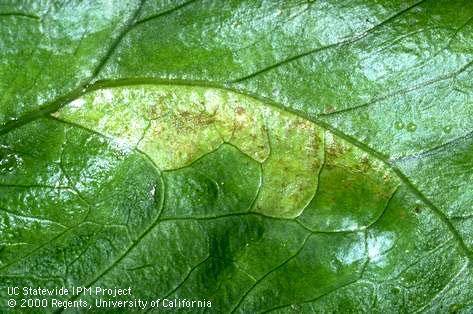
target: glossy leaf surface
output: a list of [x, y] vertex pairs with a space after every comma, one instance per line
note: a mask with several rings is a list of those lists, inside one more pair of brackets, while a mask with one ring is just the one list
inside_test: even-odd
[[[180, 308], [181, 312], [229, 312], [328, 313], [471, 312], [473, 308], [473, 217], [473, 144], [471, 134], [473, 126], [473, 6], [467, 1], [274, 1], [67, 1], [0, 4], [0, 307], [7, 312], [7, 286], [132, 287], [133, 298], [211, 300], [212, 309]], [[95, 296], [62, 297], [94, 303]]]

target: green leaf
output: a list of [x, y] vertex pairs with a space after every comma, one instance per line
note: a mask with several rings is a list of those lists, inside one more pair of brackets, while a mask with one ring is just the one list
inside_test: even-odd
[[[86, 302], [95, 311], [134, 312], [132, 306], [110, 309], [96, 307], [96, 300], [144, 300], [151, 312], [228, 312], [327, 313], [472, 312], [473, 291], [473, 188], [472, 121], [473, 7], [466, 1], [278, 1], [149, 1], [68, 1], [0, 4], [0, 94], [0, 312], [17, 312], [25, 295], [9, 295], [7, 287], [93, 287], [94, 293], [41, 297], [49, 302], [46, 308], [35, 308], [35, 313], [65, 310], [52, 300]], [[208, 300], [212, 306], [164, 308], [163, 300]], [[96, 296], [95, 287], [131, 289], [131, 296]], [[150, 308], [150, 301], [159, 299], [160, 308]], [[17, 301], [17, 308], [9, 308], [9, 299]], [[66, 311], [88, 311], [80, 307]]]

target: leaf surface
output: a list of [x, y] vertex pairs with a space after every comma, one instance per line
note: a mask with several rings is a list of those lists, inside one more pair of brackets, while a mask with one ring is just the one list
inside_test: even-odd
[[[132, 287], [134, 299], [210, 299], [212, 309], [182, 308], [178, 311], [253, 312], [468, 312], [472, 310], [472, 181], [472, 118], [473, 8], [467, 1], [260, 1], [191, 1], [70, 2], [0, 5], [0, 74], [0, 124], [0, 306], [6, 307], [8, 286], [41, 286]], [[94, 302], [95, 296], [82, 295], [71, 298]]]

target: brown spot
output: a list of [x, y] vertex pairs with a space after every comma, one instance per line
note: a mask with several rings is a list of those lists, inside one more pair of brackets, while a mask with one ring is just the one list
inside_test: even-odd
[[238, 113], [236, 114], [241, 115], [245, 113], [245, 109], [243, 107], [239, 106], [235, 108], [235, 113]]
[[420, 214], [422, 210], [420, 206], [416, 206], [414, 207], [414, 211], [416, 214]]
[[342, 156], [349, 152], [350, 150], [351, 149], [347, 146], [338, 143], [334, 143], [326, 146], [326, 150], [327, 154], [333, 156], [333, 158], [337, 158]]
[[189, 131], [210, 125], [216, 121], [215, 116], [204, 111], [198, 112], [180, 111], [182, 112], [178, 112], [174, 115], [173, 124], [178, 130]]
[[160, 108], [158, 104], [154, 105], [153, 105], [149, 107], [148, 108], [148, 114], [150, 119], [158, 119], [160, 116]]
[[360, 162], [357, 168], [357, 170], [363, 173], [367, 173], [370, 169], [371, 167], [368, 158], [366, 158], [364, 157]]
[[240, 131], [244, 129], [244, 127], [243, 123], [237, 122], [236, 122], [234, 126], [234, 132], [236, 131]]

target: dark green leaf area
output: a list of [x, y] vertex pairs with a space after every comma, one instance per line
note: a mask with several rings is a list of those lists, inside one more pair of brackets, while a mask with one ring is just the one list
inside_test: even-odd
[[[297, 253], [290, 257], [286, 261], [249, 289], [245, 298], [238, 308], [238, 312], [247, 313], [262, 310], [271, 310], [297, 302], [303, 302], [325, 294], [332, 290], [356, 280], [361, 274], [366, 261], [364, 235], [360, 233], [332, 234], [314, 234], [308, 237], [299, 249]], [[294, 279], [294, 274], [298, 274], [298, 278]], [[318, 282], [318, 285], [313, 285], [312, 282]]]
[[[224, 220], [206, 223], [205, 227], [210, 229], [211, 242], [209, 248], [213, 258], [199, 269], [194, 276], [190, 278], [189, 282], [174, 294], [178, 297], [190, 297], [197, 292], [201, 297], [213, 296], [217, 307], [227, 312], [233, 309], [246, 300], [248, 293], [268, 275], [285, 263], [295, 254], [307, 236], [306, 232], [293, 223], [288, 224], [281, 221], [253, 216], [238, 218], [228, 218]], [[266, 256], [262, 261], [261, 256]]]
[[[262, 217], [252, 214], [243, 214], [238, 216], [208, 219], [195, 219], [185, 218], [160, 221], [133, 249], [124, 260], [100, 280], [98, 284], [119, 285], [123, 286], [132, 285], [137, 296], [197, 299], [207, 299], [213, 302], [213, 312], [229, 312], [240, 304], [246, 301], [247, 295], [269, 275], [291, 260], [305, 242], [309, 233], [294, 222]], [[149, 278], [163, 281], [161, 285], [156, 285]], [[266, 259], [260, 259], [263, 253]]]
[[234, 146], [227, 144], [223, 144], [216, 150], [204, 156], [188, 166], [177, 170], [165, 172], [164, 177], [166, 188], [165, 206], [162, 217], [209, 217], [235, 213], [240, 213], [248, 211], [256, 198], [260, 183], [261, 173], [260, 164], [241, 152]]
[[[453, 287], [451, 283], [459, 277], [468, 282], [468, 259], [458, 257], [460, 250], [458, 245], [436, 216], [431, 213], [423, 206], [419, 205], [405, 188], [401, 187], [393, 196], [385, 210], [378, 220], [366, 230], [366, 255], [367, 261], [358, 277], [324, 293], [314, 293], [312, 299], [307, 299], [300, 303], [292, 302], [284, 306], [276, 307], [278, 313], [294, 312], [299, 313], [326, 313], [327, 308], [333, 309], [335, 313], [349, 312], [390, 313], [410, 313], [413, 308], [422, 309], [432, 305], [432, 301], [447, 287]], [[351, 250], [340, 247], [339, 256], [351, 256]], [[332, 234], [330, 238], [335, 235], [346, 234], [346, 232]]]

